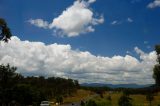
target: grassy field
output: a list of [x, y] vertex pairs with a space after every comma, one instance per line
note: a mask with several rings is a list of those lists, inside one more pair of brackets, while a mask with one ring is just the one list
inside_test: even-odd
[[[101, 98], [100, 96], [96, 96], [96, 97], [91, 100], [94, 100], [97, 104], [99, 106], [118, 106], [118, 101], [120, 97], [123, 94], [119, 92], [115, 92], [111, 93], [106, 92], [103, 96], [105, 97]], [[79, 89], [81, 90], [76, 91], [78, 92], [69, 97], [64, 98], [64, 104], [75, 102], [78, 102], [84, 99], [85, 100], [87, 98], [92, 97], [90, 96], [94, 95], [94, 93], [90, 91]], [[149, 102], [147, 101], [146, 100], [146, 96], [144, 95], [130, 95], [131, 99], [132, 97], [132, 102], [133, 106], [149, 106]], [[152, 102], [152, 106], [158, 106], [159, 103], [160, 105], [160, 93], [158, 93], [155, 97], [154, 95], [154, 100]], [[110, 94], [112, 100], [110, 101], [107, 99]]]
[[85, 90], [79, 89], [81, 90], [76, 91], [78, 92], [69, 97], [65, 98], [64, 99], [64, 103], [67, 103], [78, 102], [91, 96], [92, 94], [93, 96], [93, 92]]
[[[93, 92], [85, 90], [80, 89], [78, 90], [77, 91], [74, 95], [73, 93], [72, 96], [67, 97], [63, 99], [63, 104], [73, 103], [74, 102], [78, 102], [89, 97], [94, 94]], [[53, 99], [49, 101], [54, 102], [56, 101]], [[50, 105], [53, 106], [55, 105]]]
[[[110, 94], [106, 92], [104, 95], [104, 98], [97, 97], [93, 99], [98, 105], [99, 106], [118, 106], [118, 101], [120, 97], [122, 94], [123, 93], [114, 93]], [[132, 102], [133, 106], [149, 106], [149, 102], [147, 101], [146, 100], [146, 96], [144, 95], [131, 95], [129, 96], [133, 99]], [[154, 96], [154, 100], [152, 102], [152, 106], [158, 106], [159, 103], [160, 105], [160, 93], [157, 94], [159, 95]], [[112, 99], [111, 101], [110, 101], [106, 98], [110, 95]]]

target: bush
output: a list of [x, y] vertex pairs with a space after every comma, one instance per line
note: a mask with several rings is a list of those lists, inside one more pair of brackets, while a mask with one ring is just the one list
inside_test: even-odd
[[62, 102], [63, 104], [63, 97], [61, 96], [57, 96], [56, 98], [56, 102], [61, 104]]
[[99, 106], [94, 102], [96, 101], [90, 100], [89, 100], [86, 105], [87, 106]]
[[132, 99], [128, 96], [130, 95], [127, 95], [123, 94], [120, 98], [118, 102], [119, 106], [132, 106], [132, 102], [131, 104]]

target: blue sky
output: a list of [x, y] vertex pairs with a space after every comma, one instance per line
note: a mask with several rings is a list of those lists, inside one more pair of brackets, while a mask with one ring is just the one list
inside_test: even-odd
[[[144, 50], [148, 51], [153, 49], [155, 44], [159, 43], [160, 36], [159, 26], [160, 28], [160, 22], [159, 20], [160, 16], [159, 11], [160, 13], [160, 8], [156, 8], [152, 9], [146, 7], [148, 4], [154, 0], [140, 0], [133, 2], [133, 0], [98, 0], [93, 4], [89, 7], [96, 13], [103, 14], [105, 19], [105, 21], [103, 24], [96, 26], [95, 31], [90, 33], [82, 34], [82, 36], [74, 37], [70, 38], [64, 37], [65, 38], [54, 36], [52, 30], [46, 30], [30, 25], [26, 20], [40, 18], [46, 20], [50, 22], [56, 17], [62, 13], [62, 11], [73, 4], [74, 0], [46, 0], [48, 1], [39, 0], [38, 2], [35, 0], [1, 0], [0, 7], [0, 13], [1, 11], [0, 17], [5, 18], [8, 23], [13, 34], [17, 36], [23, 40], [40, 41], [48, 44], [52, 43], [71, 44], [75, 49], [86, 50], [92, 53], [97, 55], [110, 56], [117, 54], [123, 55], [126, 54], [126, 51], [131, 51], [136, 46], [137, 46]], [[117, 25], [110, 25], [114, 20], [123, 22]], [[148, 50], [144, 44], [144, 41], [148, 41], [148, 45], [152, 48]], [[127, 18], [130, 18], [134, 21], [131, 23], [127, 23]]]
[[[134, 57], [139, 58], [139, 54], [138, 56], [134, 49], [136, 46], [147, 53], [153, 52], [155, 44], [159, 44], [160, 40], [160, 20], [159, 22], [160, 16], [160, 3], [156, 0], [89, 0], [93, 2], [90, 3], [86, 0], [84, 4], [87, 5], [83, 8], [90, 11], [87, 13], [92, 13], [93, 15], [91, 20], [81, 28], [75, 31], [75, 32], [79, 33], [72, 36], [71, 31], [73, 32], [74, 29], [71, 30], [67, 29], [64, 30], [59, 24], [54, 24], [53, 20], [63, 15], [62, 12], [71, 7], [74, 6], [74, 3], [79, 1], [72, 0], [13, 0], [0, 0], [0, 17], [4, 18], [7, 22], [12, 32], [12, 34], [16, 36], [23, 41], [25, 40], [37, 42], [42, 42], [48, 45], [55, 43], [65, 45], [70, 44], [73, 50], [88, 51], [93, 55], [97, 56], [112, 57], [116, 55], [125, 56], [128, 54]], [[41, 27], [35, 23], [37, 19], [41, 19], [42, 24], [47, 23], [46, 28], [45, 26]], [[96, 21], [96, 25], [91, 22], [94, 18]], [[78, 17], [74, 17], [75, 21], [79, 19]], [[48, 27], [53, 23], [53, 27]], [[90, 31], [86, 30], [90, 26]], [[70, 22], [74, 24], [74, 20]], [[83, 4], [82, 1], [78, 4]], [[56, 31], [56, 33], [53, 32]]]

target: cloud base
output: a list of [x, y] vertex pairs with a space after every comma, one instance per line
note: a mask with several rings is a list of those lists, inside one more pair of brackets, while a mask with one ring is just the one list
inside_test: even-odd
[[123, 56], [116, 56], [110, 57], [96, 56], [87, 51], [83, 51], [73, 50], [70, 45], [55, 44], [45, 45], [44, 43], [40, 42], [21, 41], [19, 38], [14, 36], [11, 40], [7, 43], [0, 42], [0, 64], [6, 64], [8, 63], [14, 66], [18, 66], [18, 72], [23, 74], [24, 75], [28, 75], [32, 76], [33, 75], [38, 76], [42, 75], [47, 77], [51, 76], [55, 76], [67, 78], [71, 78], [76, 79], [80, 81], [80, 83], [86, 82], [91, 83], [95, 82], [96, 83], [101, 83], [124, 84], [132, 83], [141, 84], [151, 84], [155, 82], [152, 78], [152, 69], [154, 65], [155, 63], [156, 65], [156, 55], [155, 51], [149, 52], [151, 53], [146, 53], [141, 50], [137, 47], [135, 47], [135, 50], [137, 54], [138, 54], [140, 59], [138, 59], [134, 57], [129, 55]]

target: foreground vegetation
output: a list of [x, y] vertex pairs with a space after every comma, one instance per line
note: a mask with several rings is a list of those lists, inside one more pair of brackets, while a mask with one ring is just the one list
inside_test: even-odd
[[[116, 92], [108, 93], [110, 92], [105, 92], [104, 97], [102, 98], [99, 96], [98, 96], [91, 100], [96, 101], [94, 102], [98, 105], [96, 106], [119, 106], [119, 102], [118, 104], [120, 97], [124, 94], [121, 92]], [[131, 100], [132, 98], [131, 102], [132, 106], [150, 106], [150, 104], [148, 100], [147, 102], [146, 95], [138, 94], [133, 94], [135, 95], [130, 95]], [[151, 106], [160, 106], [160, 93], [158, 93], [158, 94], [154, 96], [154, 100], [152, 102]], [[108, 98], [110, 97], [111, 99]], [[125, 104], [124, 106], [126, 106]]]
[[55, 102], [63, 102], [63, 97], [66, 97], [76, 92], [76, 91], [79, 86], [78, 81], [76, 80], [60, 78], [56, 77], [52, 77], [46, 78], [42, 76], [38, 77], [25, 77], [20, 74], [16, 73], [16, 68], [9, 65], [0, 65], [0, 106], [7, 106], [11, 105], [12, 106], [16, 105], [20, 106], [34, 104], [35, 106], [39, 106], [40, 102], [44, 100], [50, 100], [48, 99], [53, 98], [57, 101]]
[[87, 90], [80, 89], [78, 90], [77, 91], [77, 92], [73, 94], [72, 95], [65, 98], [64, 97], [64, 102], [63, 103], [65, 104], [74, 102], [78, 102], [82, 100], [84, 100], [95, 94], [94, 92]]
[[[160, 106], [160, 91], [154, 92], [153, 99], [151, 99], [151, 103], [147, 98], [149, 93], [147, 92], [143, 92], [141, 88], [140, 90], [144, 93], [137, 93], [139, 92], [133, 93], [129, 93], [127, 98], [126, 97], [126, 95], [124, 99], [124, 96], [124, 91], [128, 90], [128, 89], [124, 89], [123, 87], [123, 90], [113, 89], [105, 91], [101, 94], [96, 91], [95, 93], [93, 90], [84, 90], [84, 88], [80, 88], [82, 89], [77, 90], [77, 92], [72, 95], [68, 96], [69, 97], [64, 97], [63, 106], [65, 106], [65, 104], [70, 104], [79, 102], [80, 104], [82, 100], [85, 103], [80, 106]], [[133, 92], [138, 89], [129, 89], [130, 91], [134, 91]], [[129, 101], [130, 102], [126, 102], [126, 100], [128, 97], [130, 98]], [[131, 105], [123, 105], [124, 103], [128, 103]], [[92, 89], [99, 89], [97, 88], [95, 87], [92, 87]], [[50, 100], [55, 102], [55, 99]], [[102, 90], [102, 88], [98, 88], [100, 89]], [[123, 98], [123, 99], [119, 99], [122, 98]], [[120, 103], [121, 101], [121, 105]], [[143, 89], [144, 91], [144, 88]]]

